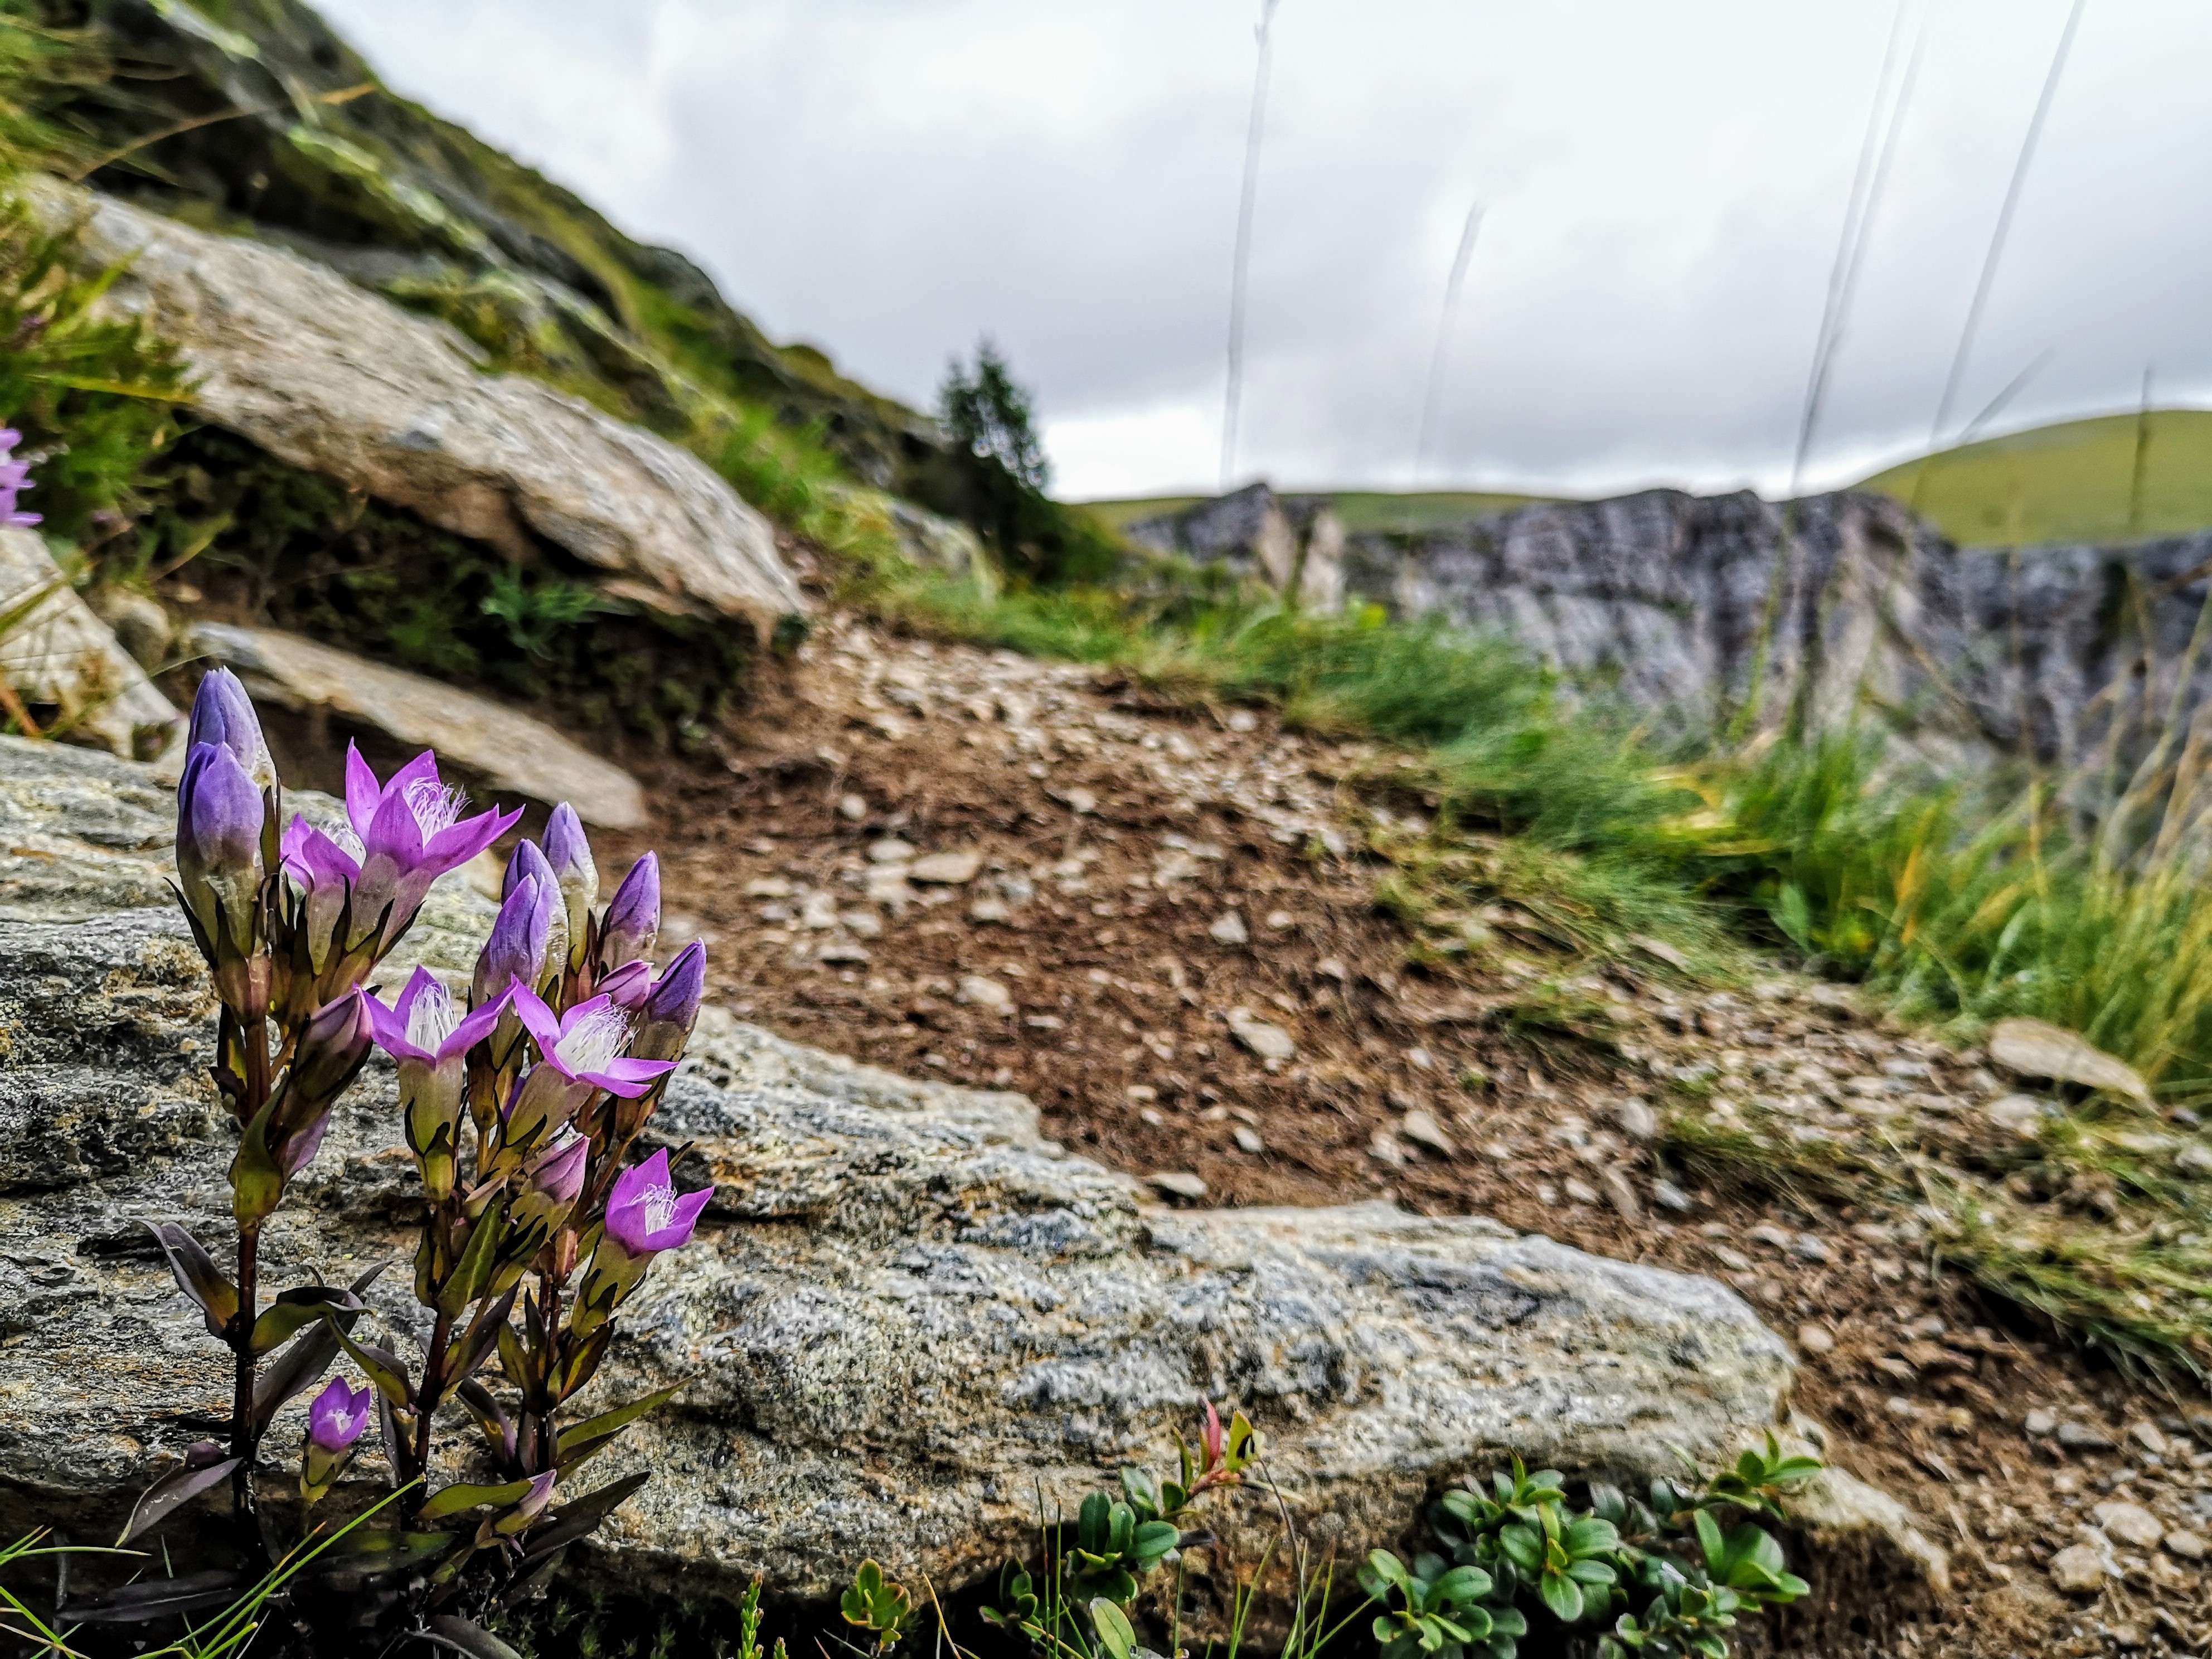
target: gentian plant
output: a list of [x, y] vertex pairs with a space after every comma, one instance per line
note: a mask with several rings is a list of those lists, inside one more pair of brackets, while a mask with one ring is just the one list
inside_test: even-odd
[[[283, 812], [281, 787], [252, 705], [236, 678], [219, 669], [201, 683], [179, 794], [177, 892], [221, 1004], [213, 1078], [238, 1133], [228, 1173], [235, 1236], [222, 1259], [173, 1221], [153, 1228], [181, 1287], [232, 1358], [234, 1386], [225, 1444], [202, 1444], [141, 1498], [125, 1544], [204, 1492], [228, 1486], [239, 1562], [150, 1601], [137, 1586], [67, 1608], [75, 1621], [122, 1623], [222, 1602], [297, 1551], [276, 1505], [263, 1503], [263, 1438], [278, 1407], [328, 1376], [309, 1408], [298, 1474], [301, 1528], [367, 1447], [370, 1425], [396, 1498], [289, 1578], [289, 1605], [320, 1652], [417, 1642], [490, 1656], [505, 1650], [473, 1620], [544, 1583], [561, 1556], [647, 1479], [643, 1473], [583, 1491], [580, 1468], [675, 1389], [579, 1418], [570, 1403], [592, 1382], [654, 1258], [689, 1243], [712, 1191], [680, 1192], [664, 1149], [638, 1161], [637, 1143], [687, 1042], [704, 990], [704, 951], [694, 944], [657, 975], [650, 962], [660, 921], [658, 865], [648, 854], [599, 912], [595, 868], [578, 816], [564, 804], [552, 817], [544, 848], [523, 841], [509, 860], [502, 904], [465, 992], [420, 968], [389, 996], [376, 975], [438, 880], [512, 830], [520, 814], [470, 813], [427, 752], [380, 782], [356, 750], [347, 757], [346, 828], [332, 834]], [[374, 1047], [397, 1062], [400, 1129], [420, 1178], [412, 1293], [422, 1313], [408, 1356], [360, 1331], [373, 1272], [349, 1286], [297, 1285], [265, 1296], [259, 1242]], [[443, 1435], [471, 1424], [481, 1445], [473, 1479], [440, 1484]]]

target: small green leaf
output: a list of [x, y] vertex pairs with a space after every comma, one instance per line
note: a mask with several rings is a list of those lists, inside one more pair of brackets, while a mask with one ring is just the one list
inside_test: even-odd
[[1564, 1625], [1577, 1622], [1583, 1615], [1584, 1599], [1581, 1587], [1565, 1575], [1547, 1572], [1538, 1581], [1539, 1595], [1547, 1607]]
[[556, 1465], [566, 1472], [597, 1450], [627, 1425], [668, 1401], [688, 1383], [688, 1379], [580, 1422], [562, 1431], [557, 1441]]
[[435, 1520], [482, 1506], [505, 1507], [517, 1503], [530, 1492], [532, 1482], [526, 1480], [496, 1485], [456, 1483], [445, 1487], [426, 1500], [419, 1513], [422, 1520]]
[[1112, 1659], [1131, 1659], [1137, 1645], [1135, 1633], [1122, 1609], [1104, 1597], [1097, 1597], [1089, 1603], [1089, 1609], [1100, 1645]]

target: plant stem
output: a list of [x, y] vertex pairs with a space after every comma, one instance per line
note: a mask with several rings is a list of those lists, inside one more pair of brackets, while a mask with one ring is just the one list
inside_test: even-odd
[[256, 1320], [258, 1228], [240, 1229], [238, 1242], [237, 1285], [240, 1306], [233, 1326], [231, 1342], [235, 1359], [231, 1445], [232, 1455], [240, 1460], [232, 1477], [234, 1515], [243, 1530], [254, 1516], [255, 1507], [252, 1475], [258, 1440], [254, 1407], [256, 1361], [252, 1338]]
[[432, 1424], [443, 1390], [445, 1358], [452, 1337], [453, 1316], [441, 1311], [435, 1317], [429, 1342], [423, 1357], [423, 1372], [418, 1393], [413, 1474], [417, 1482], [407, 1500], [406, 1510], [410, 1521], [427, 1495]]

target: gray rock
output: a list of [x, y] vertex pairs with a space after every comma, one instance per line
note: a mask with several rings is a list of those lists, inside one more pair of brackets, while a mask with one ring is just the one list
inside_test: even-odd
[[0, 673], [27, 704], [48, 706], [58, 712], [47, 721], [54, 734], [72, 742], [95, 745], [125, 758], [155, 759], [182, 740], [185, 720], [70, 584], [40, 535], [27, 529], [0, 529], [0, 612], [24, 611], [0, 636]]
[[2106, 1431], [2096, 1425], [2074, 1421], [2059, 1423], [2055, 1435], [2058, 1443], [2068, 1449], [2087, 1451], [2108, 1451], [2114, 1449], [2115, 1442]]
[[2124, 1061], [2094, 1047], [2078, 1035], [2033, 1018], [2013, 1018], [1998, 1021], [1990, 1030], [1986, 1046], [1993, 1061], [2018, 1075], [2075, 1083], [2089, 1088], [2112, 1091], [2148, 1103], [2150, 1091], [2139, 1073]]
[[1203, 501], [1177, 513], [1140, 520], [1126, 526], [1125, 535], [1151, 550], [1204, 565], [1218, 565], [1237, 574], [1260, 580], [1278, 592], [1297, 592], [1301, 609], [1331, 613], [1341, 608], [1345, 592], [1346, 528], [1326, 496], [1278, 496], [1266, 483], [1256, 483], [1227, 495]]
[[1246, 1009], [1232, 1009], [1227, 1018], [1231, 1036], [1242, 1046], [1263, 1060], [1285, 1062], [1296, 1056], [1296, 1043], [1288, 1032], [1270, 1023], [1258, 1019]]
[[1164, 1194], [1193, 1202], [1204, 1200], [1209, 1190], [1204, 1180], [1194, 1173], [1188, 1171], [1159, 1171], [1145, 1177], [1149, 1184]]
[[344, 720], [374, 727], [410, 745], [434, 749], [442, 761], [485, 779], [494, 788], [550, 805], [568, 801], [587, 824], [612, 829], [638, 829], [649, 820], [643, 790], [626, 770], [586, 750], [545, 722], [470, 692], [280, 631], [202, 623], [189, 635], [193, 651], [236, 669], [253, 697], [290, 708], [325, 709]]
[[451, 328], [404, 311], [308, 259], [252, 240], [205, 233], [81, 188], [30, 179], [23, 191], [45, 225], [82, 225], [78, 255], [92, 268], [125, 267], [105, 301], [113, 312], [139, 315], [183, 349], [196, 374], [195, 410], [284, 460], [411, 509], [437, 526], [529, 559], [541, 537], [628, 584], [629, 592], [746, 619], [763, 638], [780, 616], [808, 609], [802, 592], [777, 552], [770, 524], [695, 456], [532, 379], [480, 373], [476, 349]]
[[2048, 1565], [2053, 1584], [2062, 1591], [2077, 1595], [2094, 1595], [2103, 1588], [2109, 1575], [2104, 1557], [2094, 1547], [2078, 1543], [2055, 1553]]
[[[1031, 1534], [1036, 1496], [1071, 1507], [1116, 1458], [1157, 1456], [1200, 1394], [1236, 1398], [1273, 1437], [1272, 1469], [1296, 1514], [1334, 1516], [1347, 1551], [1390, 1541], [1434, 1486], [1515, 1450], [1545, 1465], [1636, 1480], [1724, 1455], [1778, 1418], [1793, 1377], [1788, 1351], [1737, 1297], [1707, 1279], [1599, 1259], [1479, 1218], [1425, 1218], [1377, 1204], [1318, 1210], [1169, 1211], [1147, 1205], [1143, 1187], [1042, 1141], [1027, 1100], [903, 1080], [782, 1042], [710, 1007], [655, 1128], [718, 1193], [695, 1245], [659, 1262], [586, 1407], [688, 1377], [678, 1404], [634, 1428], [597, 1473], [651, 1467], [657, 1479], [620, 1514], [593, 1561], [629, 1587], [733, 1595], [757, 1572], [777, 1595], [817, 1595], [866, 1555], [954, 1586], [977, 1579]], [[154, 1462], [199, 1437], [224, 1405], [222, 1358], [143, 1243], [142, 1220], [173, 1217], [221, 1239], [227, 1139], [202, 1069], [215, 1010], [182, 925], [145, 878], [160, 859], [159, 790], [123, 762], [0, 743], [0, 808], [88, 877], [81, 890], [40, 889], [40, 919], [0, 921], [0, 1323], [9, 1359], [0, 1389], [0, 1525], [70, 1516], [90, 1533], [110, 1522]], [[393, 1071], [374, 1062], [264, 1242], [264, 1283], [342, 1278], [404, 1255], [413, 1179], [398, 1139]], [[462, 886], [422, 932], [451, 966], [491, 907]], [[412, 1327], [401, 1273], [375, 1288], [373, 1322], [387, 1338]], [[1275, 1523], [1257, 1499], [1221, 1514], [1231, 1546], [1251, 1545]], [[284, 1419], [269, 1442], [280, 1462], [299, 1431]], [[1154, 1187], [1195, 1198], [1190, 1177], [1158, 1176]], [[1904, 1541], [1911, 1528], [1845, 1506]]]

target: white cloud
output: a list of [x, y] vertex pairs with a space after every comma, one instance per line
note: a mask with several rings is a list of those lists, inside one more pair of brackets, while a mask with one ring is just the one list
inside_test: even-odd
[[[1489, 204], [1455, 338], [1430, 477], [1595, 491], [1657, 480], [1712, 486], [1784, 478], [1835, 234], [1893, 9], [1891, 0], [1689, 0], [1668, 7], [1632, 0], [1395, 0], [1387, 6], [1284, 0], [1254, 246], [1243, 465], [1290, 483], [1405, 483], [1446, 267], [1469, 202]], [[818, 343], [866, 381], [927, 404], [948, 356], [989, 332], [1035, 388], [1066, 489], [1176, 488], [1214, 476], [1233, 216], [1252, 63], [1253, 0], [1086, 0], [1044, 8], [1009, 0], [326, 0], [325, 10], [397, 84], [575, 186], [629, 230], [684, 247], [773, 332]], [[2171, 398], [2212, 398], [2212, 318], [2197, 293], [2212, 261], [2212, 112], [2197, 82], [2212, 52], [2212, 9], [2187, 0], [2090, 7], [2021, 210], [1961, 401], [1969, 413], [2045, 347], [2059, 352], [2011, 413], [2021, 420], [2126, 404], [2148, 361]], [[1993, 217], [2068, 0], [1942, 0], [1833, 390], [1813, 481], [1831, 483], [1923, 440]]]

